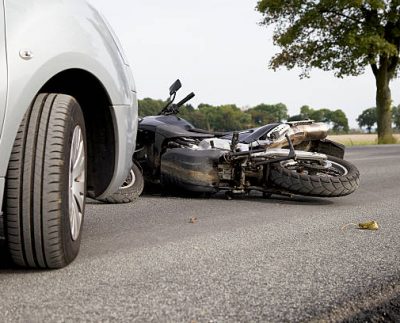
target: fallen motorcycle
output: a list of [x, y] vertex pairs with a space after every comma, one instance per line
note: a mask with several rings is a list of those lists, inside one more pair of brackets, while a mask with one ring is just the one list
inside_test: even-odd
[[178, 116], [179, 108], [195, 96], [193, 92], [178, 103], [174, 104], [176, 94], [182, 85], [178, 79], [170, 88], [170, 97], [166, 105], [158, 115], [145, 117], [139, 120], [138, 143], [134, 158], [136, 168], [141, 167], [146, 184], [157, 184], [168, 190], [174, 189], [211, 194], [220, 191], [225, 191], [227, 195], [246, 194], [252, 191], [260, 191], [267, 197], [273, 194], [330, 197], [344, 196], [352, 193], [359, 187], [359, 172], [355, 166], [344, 160], [344, 146], [326, 139], [329, 126], [308, 120], [293, 122], [268, 124], [257, 128], [228, 133], [211, 132], [196, 128], [191, 124]]

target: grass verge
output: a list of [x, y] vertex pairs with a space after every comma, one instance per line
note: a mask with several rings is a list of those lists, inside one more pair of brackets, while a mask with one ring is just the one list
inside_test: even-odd
[[[332, 135], [328, 136], [328, 139], [338, 142], [345, 145], [346, 146], [356, 146], [375, 145], [378, 143], [378, 139], [376, 134], [350, 134], [346, 135]], [[397, 141], [398, 144], [400, 144], [400, 134], [395, 134], [394, 136]]]

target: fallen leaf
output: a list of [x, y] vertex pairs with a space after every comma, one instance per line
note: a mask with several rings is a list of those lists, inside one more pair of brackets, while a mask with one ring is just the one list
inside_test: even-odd
[[345, 225], [340, 229], [343, 230], [347, 227], [350, 226], [354, 226], [359, 229], [364, 230], [377, 230], [379, 229], [379, 225], [378, 224], [376, 221], [367, 221], [369, 222], [359, 223], [360, 224], [353, 223], [349, 223]]
[[379, 228], [378, 223], [375, 221], [370, 221], [363, 223], [359, 223], [358, 225], [360, 229], [367, 230], [378, 230]]
[[196, 223], [198, 219], [196, 218], [198, 217], [192, 217], [191, 219], [190, 217], [189, 223], [193, 223], [192, 224]]

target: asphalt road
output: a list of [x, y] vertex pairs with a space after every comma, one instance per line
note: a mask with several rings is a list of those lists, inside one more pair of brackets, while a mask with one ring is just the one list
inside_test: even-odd
[[[274, 198], [266, 200], [256, 196], [228, 201], [219, 196], [209, 199], [199, 199], [146, 196], [131, 205], [88, 204], [81, 251], [77, 260], [69, 267], [58, 271], [27, 271], [13, 268], [7, 261], [2, 248], [0, 276], [0, 322], [78, 321], [187, 322], [215, 322], [350, 321], [400, 321], [400, 146], [362, 147], [349, 149], [346, 158], [354, 163], [361, 171], [362, 181], [359, 190], [350, 196], [336, 199], [302, 198]], [[379, 231], [362, 231], [350, 226], [343, 231], [342, 225], [375, 219], [381, 226]], [[198, 220], [188, 223], [193, 216]]]

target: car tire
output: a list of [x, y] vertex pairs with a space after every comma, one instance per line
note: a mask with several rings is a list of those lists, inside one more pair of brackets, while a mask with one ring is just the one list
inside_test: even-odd
[[134, 163], [125, 181], [122, 186], [118, 190], [118, 191], [104, 198], [98, 199], [100, 201], [111, 204], [118, 204], [129, 203], [133, 202], [142, 194], [144, 187], [144, 181], [142, 172], [138, 166]]
[[9, 251], [14, 262], [18, 265], [30, 268], [46, 268], [50, 269], [61, 268], [72, 262], [78, 254], [80, 246], [86, 193], [86, 138], [84, 118], [80, 106], [73, 97], [61, 94], [39, 94], [32, 106], [26, 114], [19, 128], [13, 148], [6, 179], [6, 199], [5, 232]]

